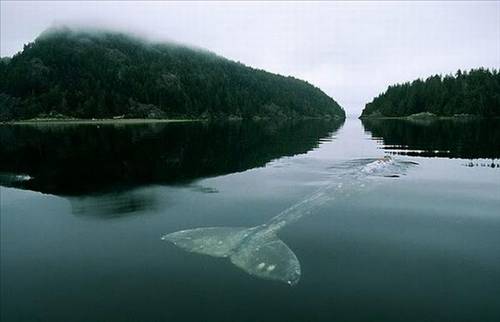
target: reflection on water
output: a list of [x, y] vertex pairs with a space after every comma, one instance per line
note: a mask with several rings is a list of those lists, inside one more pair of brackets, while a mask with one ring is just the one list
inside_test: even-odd
[[[0, 178], [3, 185], [61, 195], [82, 195], [121, 190], [153, 183], [166, 183], [187, 182], [198, 178], [225, 174], [263, 166], [272, 159], [306, 152], [319, 145], [320, 139], [327, 138], [342, 125], [341, 121], [319, 121], [296, 122], [254, 122], [149, 124], [121, 126], [111, 125], [0, 126], [0, 173], [7, 173]], [[142, 202], [129, 201], [134, 205]]]
[[489, 162], [473, 162], [471, 161], [464, 164], [465, 166], [470, 167], [485, 167], [496, 168], [500, 168], [500, 163], [496, 163], [495, 160], [493, 160]]
[[[371, 133], [373, 137], [382, 140], [384, 149], [394, 154], [413, 156], [477, 159], [493, 159], [500, 158], [500, 120], [483, 120], [479, 119], [467, 120], [443, 120], [421, 121], [389, 119], [362, 119], [365, 130]], [[497, 166], [499, 162], [493, 161], [491, 162], [474, 162], [466, 164], [470, 166], [491, 165]]]
[[149, 190], [149, 192], [134, 190], [130, 191], [113, 193], [108, 193], [100, 195], [68, 197], [71, 205], [72, 213], [76, 215], [93, 216], [101, 218], [108, 218], [121, 217], [142, 212], [155, 210], [158, 203], [157, 196]]
[[[76, 215], [107, 219], [122, 217], [160, 211], [168, 206], [172, 201], [168, 194], [159, 195], [155, 186], [152, 187], [138, 188], [121, 191], [86, 195], [70, 196], [64, 197], [70, 202], [72, 214]], [[220, 192], [215, 188], [195, 182], [181, 185], [172, 185], [173, 188], [182, 189], [193, 193], [212, 194]]]
[[[408, 149], [454, 151], [454, 157], [466, 150], [475, 158], [497, 156], [498, 139], [487, 139], [488, 134], [474, 124], [457, 131], [457, 125], [435, 129], [436, 125], [411, 125], [411, 129], [396, 128], [392, 122], [366, 126], [378, 139], [363, 131], [360, 120], [349, 120], [331, 137], [338, 125], [313, 121], [287, 124], [258, 123], [145, 125], [121, 127], [0, 127], [0, 181], [9, 188], [0, 187], [0, 320], [11, 322], [166, 321], [185, 322], [216, 321], [220, 322], [333, 321], [355, 322], [500, 321], [500, 171], [486, 167], [492, 160], [439, 157], [395, 157], [420, 164], [397, 179], [384, 177], [394, 171], [361, 181], [341, 176], [356, 168], [356, 162], [373, 158], [384, 160], [384, 145], [404, 145]], [[253, 227], [273, 220], [277, 224], [300, 217], [298, 224], [284, 226], [278, 236], [300, 260], [301, 281], [293, 287], [279, 282], [259, 279], [214, 257], [193, 255], [159, 239], [163, 234], [201, 227]], [[299, 204], [331, 184], [325, 203], [310, 203], [311, 216], [285, 218], [276, 215]], [[278, 273], [279, 266], [265, 260], [252, 267]], [[492, 138], [499, 131], [489, 128]], [[469, 161], [480, 166], [464, 167]]]

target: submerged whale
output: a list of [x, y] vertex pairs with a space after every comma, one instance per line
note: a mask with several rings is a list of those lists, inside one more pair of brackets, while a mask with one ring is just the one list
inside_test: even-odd
[[247, 273], [260, 278], [279, 281], [294, 285], [299, 281], [301, 274], [300, 262], [295, 254], [283, 241], [278, 238], [277, 233], [284, 227], [311, 213], [316, 208], [333, 199], [352, 195], [356, 191], [363, 190], [373, 177], [398, 177], [406, 173], [408, 168], [416, 164], [415, 162], [399, 160], [386, 156], [379, 159], [359, 159], [339, 164], [331, 168], [338, 170], [338, 175], [335, 180], [320, 188], [303, 200], [297, 203], [270, 219], [267, 223], [254, 227], [213, 227], [189, 229], [163, 235], [160, 239], [171, 242], [185, 251], [217, 257], [228, 258], [235, 265]]

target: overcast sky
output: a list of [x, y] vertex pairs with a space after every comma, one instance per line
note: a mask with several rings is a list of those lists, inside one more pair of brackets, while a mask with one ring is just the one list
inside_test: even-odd
[[22, 49], [23, 44], [31, 41], [44, 30], [52, 25], [69, 24], [100, 26], [139, 33], [157, 39], [169, 39], [205, 48], [231, 59], [276, 73], [298, 77], [316, 85], [336, 100], [352, 115], [358, 115], [365, 104], [391, 84], [439, 73], [447, 73], [481, 66], [498, 69], [500, 65], [500, 1], [480, 2], [354, 2], [144, 2], [39, 1], [7, 1], [1, 0], [1, 56], [10, 56]]

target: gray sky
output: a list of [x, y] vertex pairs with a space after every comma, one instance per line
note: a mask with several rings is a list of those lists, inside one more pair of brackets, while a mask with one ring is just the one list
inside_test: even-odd
[[284, 75], [291, 75], [306, 80], [320, 88], [335, 99], [352, 115], [358, 115], [366, 103], [386, 89], [387, 85], [439, 73], [449, 73], [457, 70], [478, 67], [500, 68], [500, 1], [483, 2], [333, 2], [145, 2], [37, 1], [7, 1], [1, 0], [1, 56], [9, 56], [21, 50], [24, 43], [31, 41], [44, 30], [52, 25], [69, 24], [100, 26], [143, 34], [155, 39], [168, 39], [205, 48], [231, 59], [243, 62], [248, 65]]

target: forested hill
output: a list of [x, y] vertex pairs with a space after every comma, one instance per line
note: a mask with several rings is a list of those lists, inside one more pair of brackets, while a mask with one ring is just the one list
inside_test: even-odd
[[335, 117], [344, 118], [345, 113], [337, 103], [318, 88], [304, 81], [291, 77], [285, 77], [249, 67], [206, 51], [177, 44], [153, 42], [121, 33], [105, 31], [76, 30], [66, 27], [47, 30], [33, 42], [25, 45], [23, 51], [10, 58], [0, 59], [0, 120], [25, 119], [29, 118], [63, 116], [81, 118], [107, 118], [111, 117], [160, 118], [239, 117], [243, 118], [262, 117], [293, 118], [298, 117]]
[[489, 70], [480, 68], [464, 72], [459, 71], [454, 75], [448, 75], [443, 77], [439, 75], [432, 76], [424, 80], [418, 79], [410, 83], [399, 84], [388, 88], [386, 92], [380, 95], [366, 105], [360, 117], [398, 117], [427, 112], [440, 116], [470, 115], [486, 117], [500, 117], [500, 74], [498, 70]]

